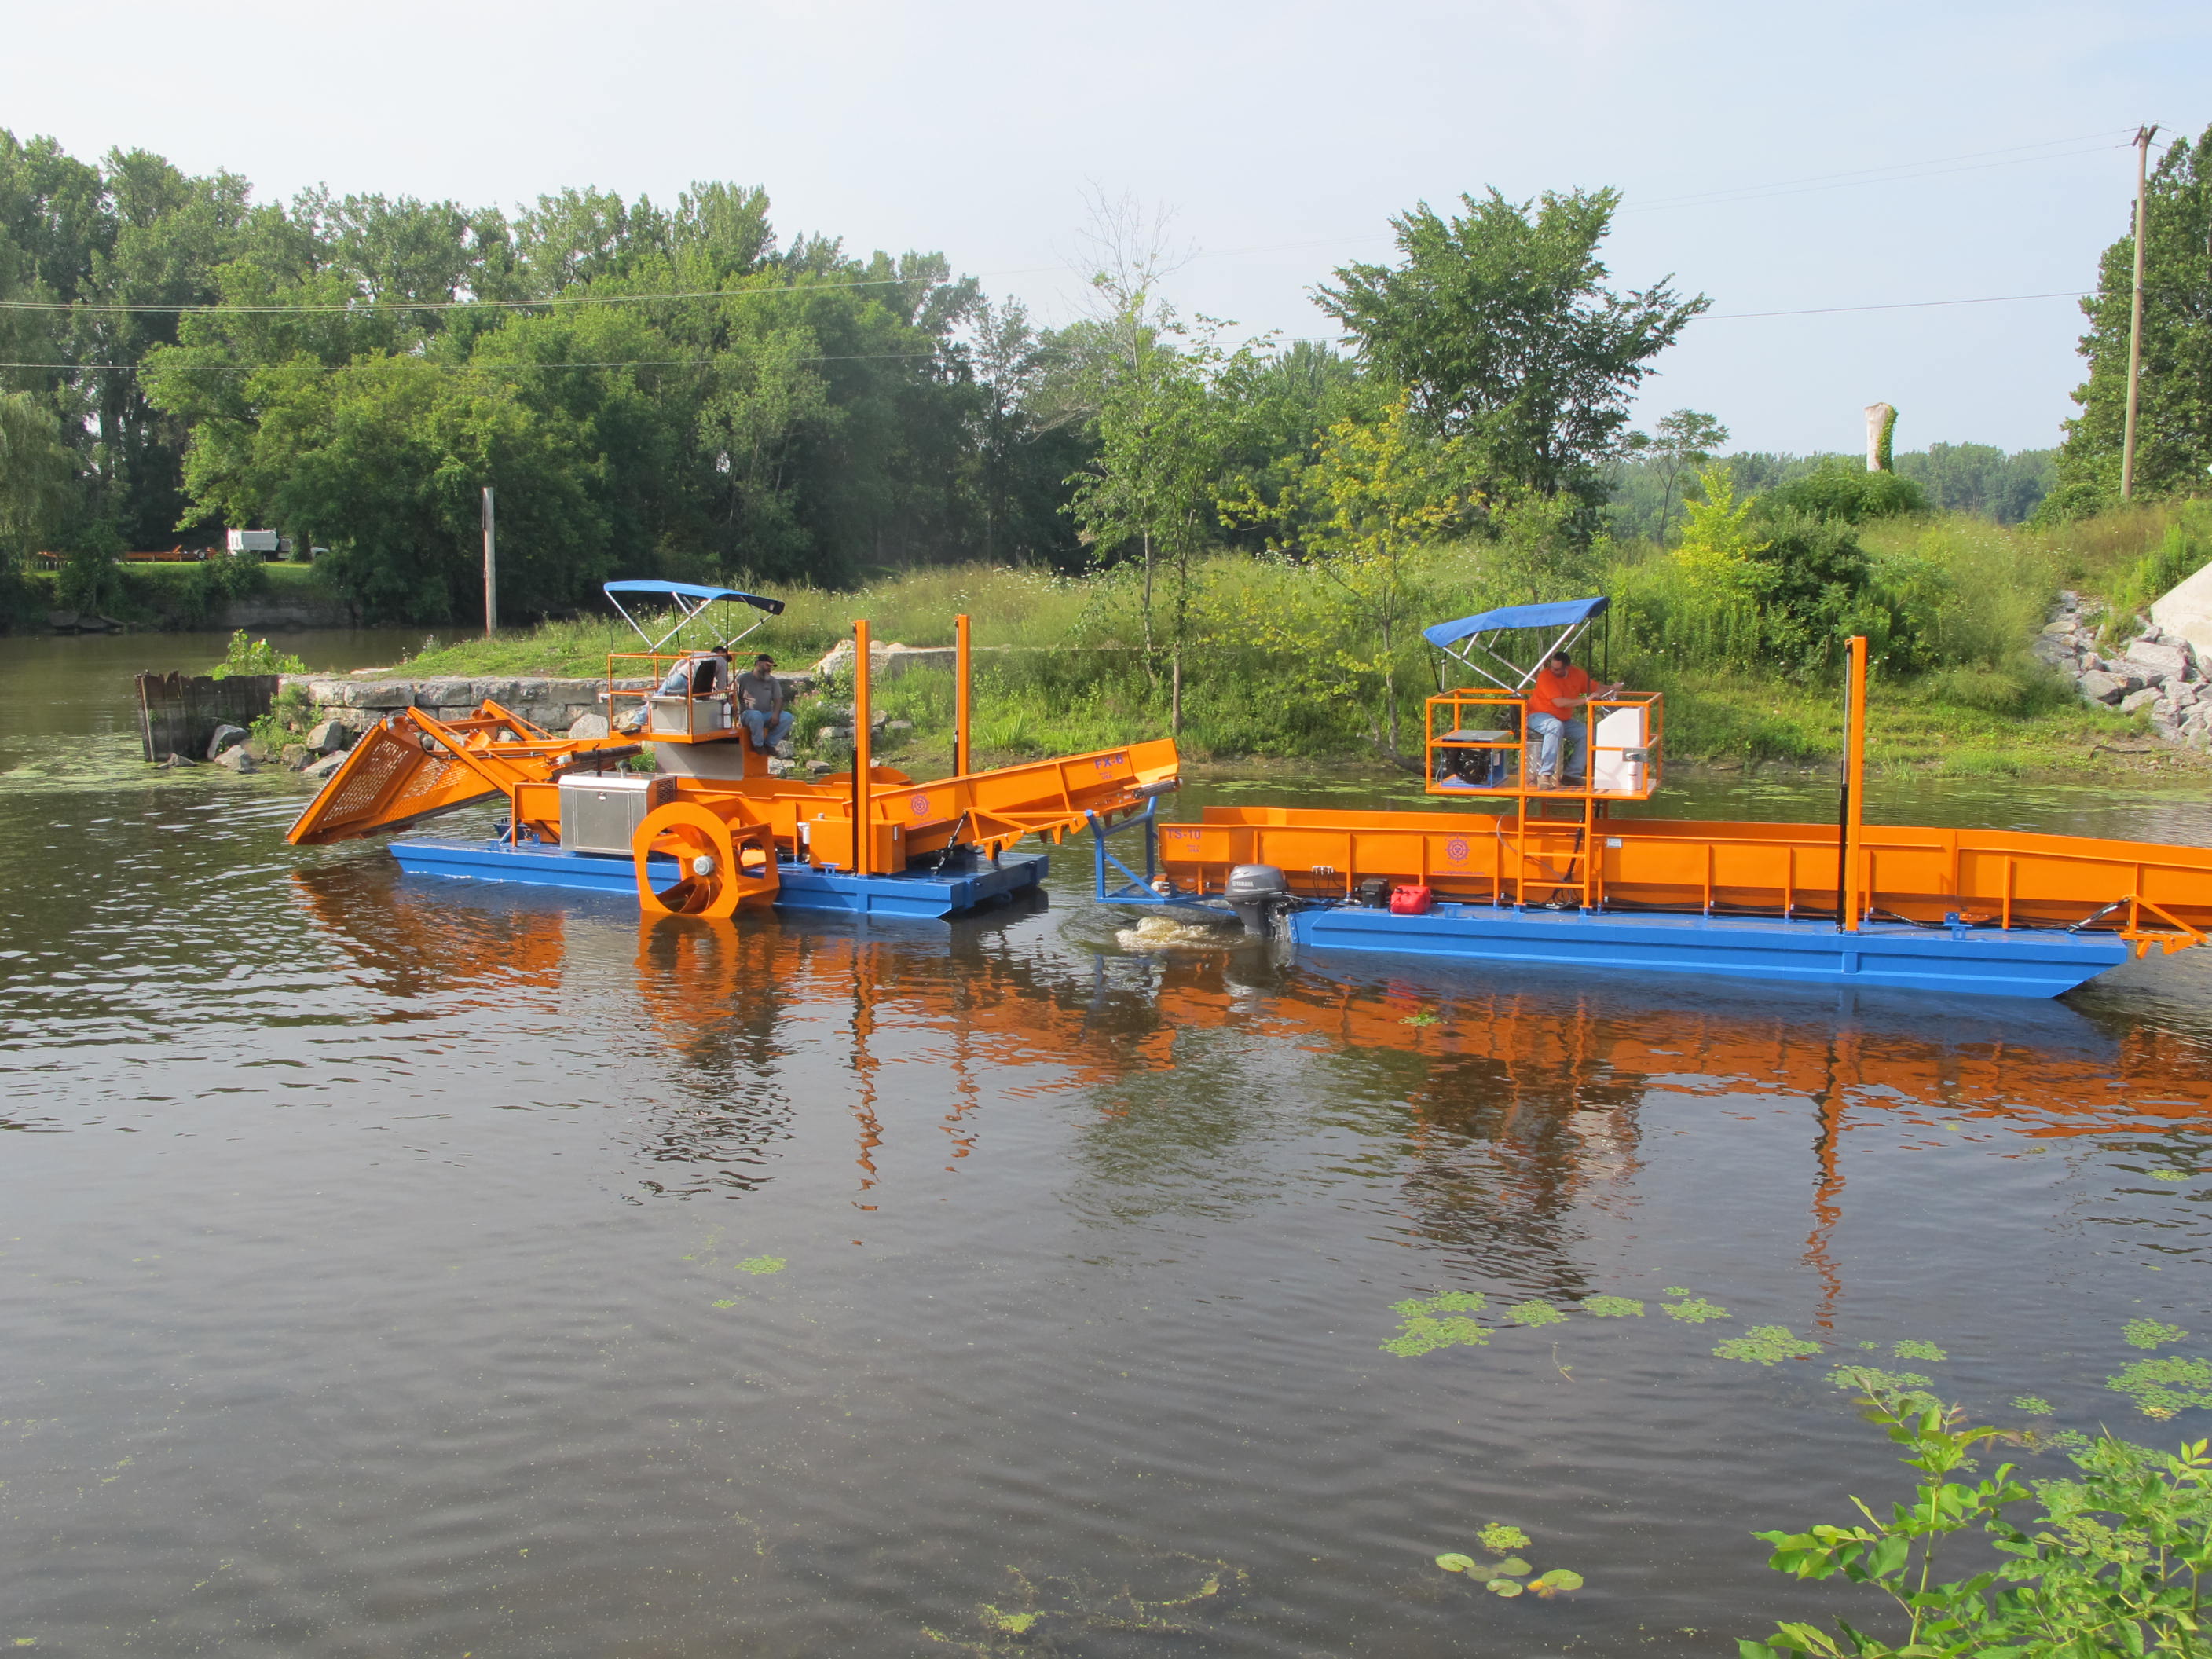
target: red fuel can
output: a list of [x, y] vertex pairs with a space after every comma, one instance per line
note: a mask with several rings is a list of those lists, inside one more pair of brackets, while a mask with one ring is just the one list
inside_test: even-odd
[[1395, 887], [1390, 894], [1389, 911], [1395, 915], [1426, 915], [1433, 908], [1433, 890], [1426, 885]]

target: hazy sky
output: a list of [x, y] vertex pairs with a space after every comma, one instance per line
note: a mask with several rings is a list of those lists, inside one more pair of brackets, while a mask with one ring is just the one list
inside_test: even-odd
[[1662, 362], [1640, 414], [1686, 405], [1717, 414], [1744, 448], [1856, 448], [1867, 402], [1898, 404], [1899, 448], [1948, 439], [2023, 447], [2054, 442], [2079, 375], [2079, 313], [2066, 299], [1757, 318], [1740, 314], [2075, 291], [2092, 284], [2097, 252], [2127, 228], [2135, 125], [2150, 120], [2194, 136], [2212, 121], [2212, 5], [2189, 3], [1680, 4], [1662, 0], [1456, 3], [939, 4], [467, 3], [37, 5], [10, 0], [0, 46], [0, 123], [22, 137], [49, 132], [79, 155], [143, 146], [194, 172], [240, 171], [267, 198], [310, 185], [514, 206], [562, 185], [591, 184], [667, 201], [696, 178], [763, 184], [781, 230], [836, 233], [856, 251], [933, 249], [1050, 321], [1073, 315], [1079, 289], [1070, 272], [1089, 186], [1170, 208], [1199, 255], [1170, 284], [1176, 304], [1299, 337], [1329, 332], [1306, 295], [1339, 262], [1389, 256], [1389, 214], [1494, 185], [1510, 196], [1612, 184], [1627, 194], [1607, 257], [1620, 283], [1667, 276], [1716, 304]]

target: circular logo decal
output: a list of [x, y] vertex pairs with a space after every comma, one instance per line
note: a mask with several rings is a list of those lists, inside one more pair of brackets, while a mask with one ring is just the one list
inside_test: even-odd
[[1448, 842], [1445, 850], [1448, 859], [1455, 862], [1466, 860], [1470, 849], [1468, 842], [1464, 838], [1455, 837]]
[[925, 795], [918, 795], [911, 798], [911, 811], [915, 817], [926, 817], [929, 809], [929, 799]]

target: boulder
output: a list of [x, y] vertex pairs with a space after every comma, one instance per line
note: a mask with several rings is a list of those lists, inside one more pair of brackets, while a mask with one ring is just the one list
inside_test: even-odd
[[2143, 674], [2146, 680], [2181, 678], [2192, 665], [2191, 655], [2185, 647], [2152, 641], [2147, 637], [2130, 642], [2123, 662], [2126, 668]]
[[312, 757], [308, 750], [304, 744], [292, 743], [283, 746], [278, 757], [281, 763], [289, 769], [299, 770], [305, 767]]
[[772, 777], [780, 779], [791, 778], [800, 775], [800, 769], [795, 763], [787, 759], [772, 757], [768, 763], [768, 774]]
[[211, 737], [206, 752], [206, 759], [216, 760], [227, 750], [246, 742], [251, 734], [244, 728], [232, 724], [224, 723], [217, 725]]
[[882, 729], [887, 733], [901, 733], [913, 731], [914, 723], [909, 720], [886, 720], [882, 724]]
[[2082, 675], [2079, 682], [2080, 693], [2086, 700], [2106, 703], [2117, 703], [2128, 693], [2129, 688], [2123, 679], [2106, 672], [2094, 671]]
[[250, 738], [240, 746], [250, 759], [258, 763], [267, 763], [276, 757], [270, 745], [260, 738]]
[[606, 716], [595, 713], [587, 713], [578, 717], [568, 728], [567, 736], [572, 739], [585, 739], [603, 738], [611, 734], [610, 726]]
[[172, 750], [162, 761], [155, 763], [156, 766], [163, 769], [187, 769], [199, 763]]
[[248, 775], [258, 769], [256, 764], [246, 754], [242, 745], [234, 744], [224, 750], [214, 758], [215, 763], [239, 775]]
[[355, 738], [351, 730], [336, 719], [326, 719], [312, 729], [307, 737], [307, 747], [322, 756], [343, 751], [350, 747]]
[[2148, 687], [2124, 696], [2117, 706], [2121, 713], [2131, 714], [2148, 708], [2160, 701], [2160, 692], [2155, 687]]
[[805, 769], [810, 775], [818, 777], [831, 774], [839, 769], [834, 763], [824, 760], [816, 759], [805, 763]]
[[[49, 627], [58, 632], [75, 632], [78, 628], [80, 620], [79, 613], [72, 610], [54, 610], [48, 612], [47, 619]], [[848, 648], [848, 658], [851, 655]]]
[[347, 751], [342, 749], [324, 753], [321, 757], [301, 769], [302, 776], [315, 779], [327, 778], [344, 764], [348, 757]]

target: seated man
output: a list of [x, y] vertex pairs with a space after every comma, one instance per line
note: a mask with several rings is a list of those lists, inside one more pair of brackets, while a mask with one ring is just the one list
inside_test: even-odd
[[771, 754], [789, 733], [793, 717], [786, 707], [784, 688], [774, 673], [775, 663], [769, 653], [759, 653], [750, 672], [736, 678], [733, 692], [740, 706], [739, 720], [748, 732], [755, 750]]
[[1568, 751], [1565, 777], [1568, 783], [1581, 785], [1584, 774], [1585, 708], [1592, 697], [1607, 698], [1619, 694], [1620, 683], [1595, 687], [1587, 672], [1572, 664], [1567, 652], [1555, 652], [1540, 670], [1528, 694], [1528, 734], [1539, 740], [1535, 783], [1540, 788], [1558, 787], [1561, 781], [1560, 752], [1562, 738], [1566, 738]]
[[731, 653], [726, 647], [719, 647], [708, 652], [686, 655], [679, 659], [665, 678], [657, 694], [663, 696], [708, 696], [729, 690], [731, 677]]

